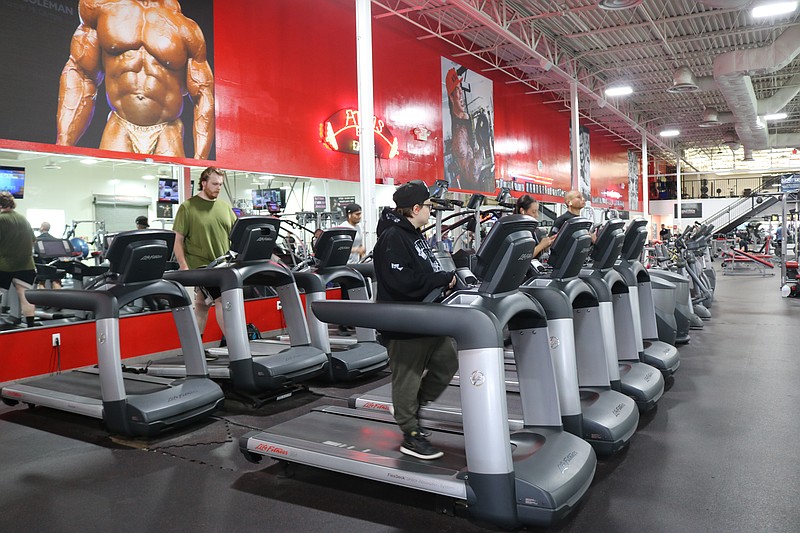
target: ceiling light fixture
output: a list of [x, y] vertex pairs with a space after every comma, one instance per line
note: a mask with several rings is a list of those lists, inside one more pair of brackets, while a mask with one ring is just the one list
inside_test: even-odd
[[781, 113], [776, 113], [764, 115], [762, 118], [766, 121], [770, 121], [781, 120], [786, 119], [788, 115], [784, 112], [779, 112]]
[[142, 179], [147, 181], [151, 181], [156, 179], [156, 176], [151, 174], [146, 174], [141, 176]]
[[718, 126], [722, 124], [722, 123], [719, 119], [717, 110], [713, 108], [705, 108], [701, 122], [697, 125], [702, 128], [708, 128]]
[[662, 131], [658, 134], [662, 137], [674, 137], [679, 135], [680, 131], [676, 129], [666, 129]]
[[98, 163], [98, 160], [93, 158], [85, 158], [80, 160], [80, 164], [81, 163], [85, 165], [93, 165]]
[[778, 16], [794, 12], [798, 6], [798, 1], [789, 1], [787, 2], [777, 2], [754, 7], [751, 13], [754, 18], [762, 18]]
[[697, 81], [693, 72], [688, 66], [680, 66], [675, 71], [673, 75], [673, 85], [665, 91], [672, 93], [694, 92], [698, 90], [699, 88]]
[[641, 4], [643, 0], [600, 0], [598, 3], [598, 7], [605, 10], [618, 10], [629, 9]]
[[606, 96], [611, 97], [625, 96], [626, 95], [632, 94], [633, 91], [632, 87], [625, 85], [627, 86], [616, 86], [607, 88], [604, 92]]

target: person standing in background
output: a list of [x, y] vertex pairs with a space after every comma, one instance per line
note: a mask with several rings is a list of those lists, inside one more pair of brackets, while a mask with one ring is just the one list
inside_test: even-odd
[[[225, 178], [225, 172], [215, 167], [208, 167], [201, 174], [199, 181], [200, 192], [180, 205], [175, 218], [173, 229], [176, 234], [174, 254], [181, 270], [202, 268], [229, 251], [229, 237], [236, 218], [231, 206], [219, 197]], [[224, 333], [224, 322], [220, 289], [213, 287], [203, 288], [198, 286], [195, 290], [195, 304], [194, 309], [201, 335], [204, 330], [211, 304], [214, 303], [217, 323]]]
[[34, 327], [35, 306], [27, 301], [24, 290], [32, 288], [35, 281], [36, 273], [33, 257], [33, 247], [35, 240], [34, 232], [26, 218], [15, 211], [16, 203], [12, 194], [6, 191], [0, 191], [0, 288], [12, 291], [12, 285], [18, 296], [22, 314], [28, 327]]
[[362, 218], [362, 209], [360, 205], [355, 203], [350, 203], [344, 209], [347, 219], [343, 226], [351, 228], [356, 231], [354, 238], [350, 256], [347, 263], [359, 263], [366, 253], [364, 243], [363, 231], [360, 225]]
[[662, 242], [666, 244], [667, 243], [669, 243], [671, 237], [671, 233], [669, 229], [664, 225], [666, 224], [661, 224], [661, 229], [659, 233], [659, 237]]

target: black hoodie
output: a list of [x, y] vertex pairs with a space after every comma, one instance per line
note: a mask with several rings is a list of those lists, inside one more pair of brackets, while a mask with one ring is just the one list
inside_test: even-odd
[[[377, 281], [377, 301], [421, 301], [438, 287], [447, 288], [455, 274], [444, 271], [424, 237], [411, 223], [407, 218], [398, 214], [392, 208], [384, 208], [377, 226], [378, 239], [374, 251], [374, 262]], [[410, 336], [384, 332], [384, 336], [390, 338], [406, 338]]]

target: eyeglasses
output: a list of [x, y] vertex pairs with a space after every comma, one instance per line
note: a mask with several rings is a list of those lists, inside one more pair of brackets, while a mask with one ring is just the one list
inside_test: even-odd
[[422, 207], [426, 207], [430, 210], [432, 210], [433, 206], [433, 204], [431, 203], [424, 203], [420, 205], [424, 206]]

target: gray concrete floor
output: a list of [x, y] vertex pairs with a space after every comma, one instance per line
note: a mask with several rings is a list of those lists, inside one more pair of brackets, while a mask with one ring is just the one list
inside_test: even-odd
[[[355, 391], [371, 389], [389, 379], [386, 374], [349, 388], [319, 387], [255, 410], [232, 402], [204, 425], [149, 441], [110, 438], [96, 421], [39, 408], [0, 406], [0, 529], [4, 531], [114, 532], [171, 531], [215, 532], [288, 531], [480, 531], [484, 528], [466, 519], [441, 514], [442, 502], [434, 496], [305, 467], [293, 468], [289, 478], [283, 467], [267, 460], [257, 465], [246, 462], [238, 451], [238, 437], [253, 428], [266, 428], [322, 404], [340, 404]], [[700, 331], [692, 331], [691, 344], [680, 347], [682, 364], [654, 413], [644, 416], [628, 450], [599, 462], [594, 482], [580, 508], [553, 532], [614, 532], [796, 532], [800, 530], [800, 466], [796, 445], [800, 431], [797, 348], [800, 300], [780, 298], [777, 278], [719, 276], [712, 320]]]

